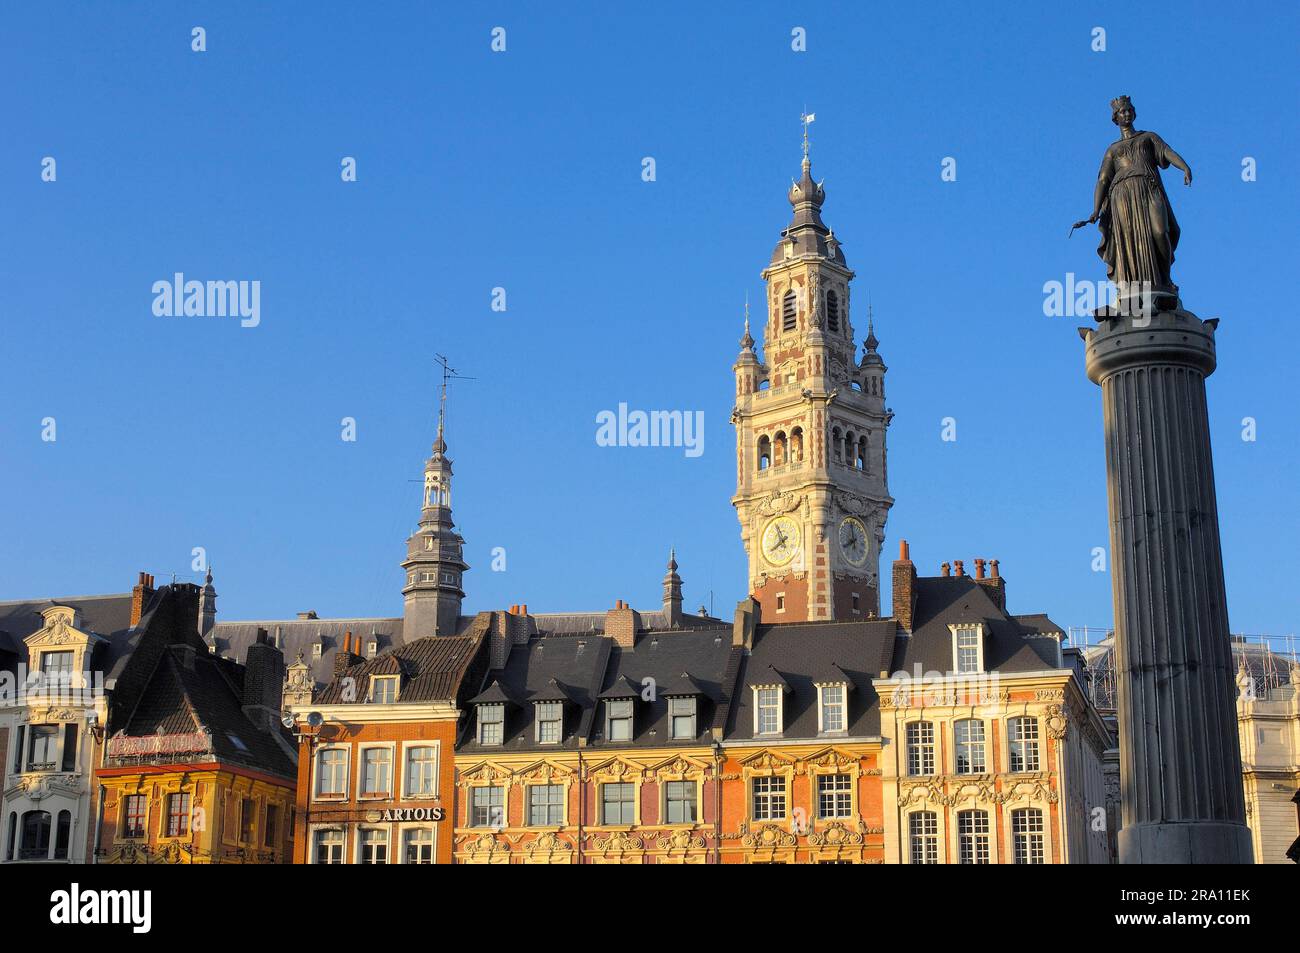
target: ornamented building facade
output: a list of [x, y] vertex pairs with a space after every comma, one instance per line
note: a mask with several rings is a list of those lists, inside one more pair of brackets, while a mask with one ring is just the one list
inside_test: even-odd
[[119, 725], [109, 724], [112, 732], [96, 775], [102, 793], [98, 857], [100, 863], [273, 864], [291, 862], [296, 750], [279, 723], [284, 669], [283, 655], [263, 638], [250, 649], [245, 666], [211, 654], [194, 629], [186, 623], [183, 637], [165, 647], [133, 711]]
[[886, 433], [893, 414], [884, 405], [885, 368], [869, 317], [863, 355], [858, 361], [850, 296], [851, 272], [839, 241], [821, 220], [824, 187], [813, 180], [806, 142], [801, 177], [788, 191], [794, 214], [762, 275], [768, 286], [763, 360], [758, 358], [747, 318], [739, 356], [734, 366], [736, 403], [732, 416], [737, 438], [737, 491], [733, 498], [748, 559], [748, 588], [762, 606], [764, 618], [775, 621], [863, 618], [879, 614], [878, 566], [888, 512], [893, 502], [887, 487]]

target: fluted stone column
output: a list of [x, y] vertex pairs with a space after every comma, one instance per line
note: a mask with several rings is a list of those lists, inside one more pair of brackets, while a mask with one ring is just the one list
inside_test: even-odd
[[1121, 829], [1118, 838], [1120, 863], [1251, 863], [1252, 853], [1245, 817], [1233, 674], [1204, 379], [1215, 369], [1215, 320], [1205, 321], [1180, 308], [1146, 318], [1100, 317], [1097, 330], [1084, 330], [1087, 376], [1102, 387], [1106, 449], [1120, 736]]

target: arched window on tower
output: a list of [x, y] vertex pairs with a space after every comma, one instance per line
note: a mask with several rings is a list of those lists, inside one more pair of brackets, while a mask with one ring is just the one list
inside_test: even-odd
[[831, 441], [832, 445], [833, 460], [838, 463], [843, 463], [843, 437], [842, 433], [838, 427], [834, 427], [832, 431]]
[[787, 438], [784, 431], [779, 431], [773, 439], [773, 452], [772, 457], [774, 466], [781, 466], [788, 462], [788, 455]]
[[801, 428], [797, 427], [792, 430], [790, 437], [790, 461], [795, 464], [800, 463], [803, 458], [803, 432]]
[[768, 436], [764, 435], [759, 438], [757, 447], [758, 461], [758, 468], [760, 471], [768, 469], [771, 465], [772, 461], [771, 448], [771, 442]]
[[847, 431], [844, 442], [843, 459], [845, 463], [851, 466], [854, 465], [856, 450], [856, 435], [851, 431]]
[[855, 464], [856, 468], [866, 473], [867, 465], [867, 437], [864, 433], [858, 440]]
[[827, 324], [828, 330], [832, 332], [838, 332], [840, 324], [839, 305], [838, 297], [833, 290], [827, 290], [825, 298], [826, 304]]
[[796, 330], [797, 311], [796, 296], [792, 289], [784, 295], [782, 305], [782, 332], [788, 332]]

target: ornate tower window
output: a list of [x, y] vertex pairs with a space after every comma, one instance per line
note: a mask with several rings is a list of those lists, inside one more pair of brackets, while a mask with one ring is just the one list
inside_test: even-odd
[[840, 324], [839, 313], [839, 302], [838, 297], [833, 290], [827, 290], [825, 297], [826, 306], [827, 326], [828, 330], [832, 332], [838, 332]]
[[795, 293], [793, 290], [786, 292], [782, 300], [782, 333], [796, 331], [797, 323], [797, 299]]

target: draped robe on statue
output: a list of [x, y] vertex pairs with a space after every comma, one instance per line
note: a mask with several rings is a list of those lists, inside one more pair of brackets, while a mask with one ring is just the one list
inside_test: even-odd
[[1158, 170], [1170, 167], [1173, 152], [1155, 132], [1143, 131], [1111, 144], [1105, 155], [1098, 176], [1107, 194], [1098, 221], [1102, 239], [1097, 252], [1106, 264], [1108, 276], [1122, 291], [1131, 287], [1135, 292], [1144, 283], [1155, 290], [1172, 289], [1171, 271], [1180, 231]]

